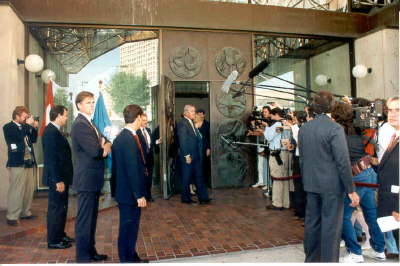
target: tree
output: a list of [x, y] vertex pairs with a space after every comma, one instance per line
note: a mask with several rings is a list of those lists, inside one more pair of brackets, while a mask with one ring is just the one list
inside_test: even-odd
[[145, 70], [142, 74], [143, 75], [139, 76], [131, 73], [122, 72], [118, 72], [113, 75], [111, 79], [110, 84], [106, 89], [110, 95], [112, 99], [113, 104], [113, 108], [116, 113], [122, 114], [123, 110], [127, 105], [132, 104], [136, 104], [140, 106], [144, 109], [148, 105], [150, 101], [150, 88], [149, 86], [150, 82], [147, 78]]

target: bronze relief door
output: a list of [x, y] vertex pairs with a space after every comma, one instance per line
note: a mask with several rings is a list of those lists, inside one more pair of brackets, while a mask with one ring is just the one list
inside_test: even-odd
[[175, 114], [174, 110], [175, 106], [175, 86], [173, 81], [168, 77], [163, 75], [161, 78], [161, 85], [158, 97], [158, 112], [160, 124], [161, 148], [160, 153], [160, 160], [161, 162], [160, 167], [161, 181], [164, 199], [167, 199], [171, 197], [174, 191], [175, 165], [176, 150], [175, 139]]

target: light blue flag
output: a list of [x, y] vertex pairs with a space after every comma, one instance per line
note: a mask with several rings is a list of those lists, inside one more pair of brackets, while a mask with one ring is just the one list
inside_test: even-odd
[[[101, 92], [100, 91], [96, 104], [95, 111], [93, 117], [93, 122], [103, 135], [110, 140], [110, 132], [109, 130], [111, 126], [111, 122], [107, 113], [107, 111], [105, 105], [103, 96]], [[111, 154], [107, 158], [106, 162], [106, 166], [111, 172], [111, 162], [112, 164]]]

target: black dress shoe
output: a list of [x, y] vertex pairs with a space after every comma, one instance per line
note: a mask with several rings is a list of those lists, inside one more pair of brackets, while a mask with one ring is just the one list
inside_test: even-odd
[[96, 254], [92, 257], [93, 261], [100, 261], [107, 260], [108, 256], [104, 254]]
[[62, 239], [62, 241], [69, 243], [71, 243], [75, 242], [75, 239], [68, 236], [64, 236]]
[[51, 249], [63, 249], [70, 248], [71, 246], [71, 244], [66, 242], [62, 242], [64, 241], [61, 242], [56, 244], [48, 244], [48, 248]]
[[28, 220], [29, 219], [34, 219], [38, 217], [35, 215], [29, 215], [31, 216], [26, 216], [20, 217], [20, 219], [24, 219]]
[[192, 200], [186, 200], [188, 201], [184, 200], [181, 200], [182, 203], [187, 204], [193, 204], [198, 203], [196, 201]]
[[268, 206], [266, 206], [266, 209], [271, 210], [277, 210], [281, 211], [285, 209], [282, 207], [278, 207], [271, 205]]
[[199, 201], [199, 204], [204, 205], [210, 204], [211, 203], [211, 199], [209, 199], [205, 200]]
[[139, 259], [134, 261], [132, 262], [134, 263], [149, 263], [149, 260]]
[[10, 226], [18, 226], [19, 223], [18, 220], [11, 220], [7, 219], [7, 224]]

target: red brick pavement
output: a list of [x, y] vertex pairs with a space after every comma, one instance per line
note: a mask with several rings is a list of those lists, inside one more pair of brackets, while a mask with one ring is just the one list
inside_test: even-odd
[[[137, 247], [140, 257], [155, 260], [187, 257], [273, 247], [284, 245], [301, 243], [303, 236], [303, 228], [300, 222], [295, 220], [291, 211], [273, 211], [265, 209], [266, 201], [261, 195], [260, 190], [248, 189], [227, 189], [223, 190], [214, 190], [212, 194], [213, 201], [211, 205], [188, 205], [180, 203], [179, 195], [167, 200], [158, 199], [142, 212], [141, 224]], [[22, 237], [5, 241], [0, 241], [0, 263], [63, 263], [74, 262], [75, 256], [75, 251], [74, 247], [64, 250], [47, 250], [45, 226], [40, 230]], [[114, 207], [102, 211], [99, 215], [96, 239], [98, 252], [108, 254], [110, 258], [105, 262], [112, 263], [118, 262], [117, 240], [118, 234], [118, 209]], [[72, 236], [74, 231], [74, 221], [69, 221], [67, 225], [67, 233]]]

